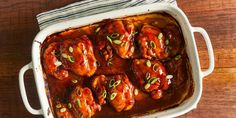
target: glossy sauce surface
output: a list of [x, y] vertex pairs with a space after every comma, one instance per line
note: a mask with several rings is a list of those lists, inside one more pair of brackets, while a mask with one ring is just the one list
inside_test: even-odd
[[[193, 92], [193, 82], [191, 72], [191, 67], [185, 49], [185, 45], [181, 30], [176, 20], [166, 13], [152, 13], [149, 14], [134, 16], [112, 20], [105, 20], [99, 23], [94, 24], [75, 29], [70, 29], [48, 36], [42, 45], [41, 56], [42, 63], [45, 74], [45, 79], [48, 96], [51, 107], [54, 111], [55, 116], [59, 117], [63, 116], [72, 117], [74, 116], [87, 117], [91, 116], [96, 117], [128, 117], [161, 111], [171, 107], [175, 107], [181, 103], [186, 99], [192, 96]], [[72, 98], [77, 98], [84, 101], [88, 99], [92, 103], [82, 103], [87, 109], [91, 109], [91, 112], [83, 112], [84, 109], [72, 104], [77, 102]], [[86, 90], [87, 94], [91, 95], [84, 98], [75, 94], [75, 90], [80, 91]], [[119, 82], [115, 89], [109, 89], [109, 83], [112, 79]], [[101, 91], [97, 91], [97, 87], [102, 90], [107, 90], [106, 99], [100, 99], [103, 94]], [[114, 100], [108, 99], [114, 92], [118, 96]], [[66, 112], [60, 113], [61, 108], [66, 108]], [[121, 101], [125, 104], [119, 104], [115, 101]], [[104, 81], [100, 81], [100, 78], [105, 78]], [[109, 37], [113, 37], [111, 43]], [[61, 107], [56, 106], [61, 103]], [[98, 76], [99, 79], [95, 81]]]

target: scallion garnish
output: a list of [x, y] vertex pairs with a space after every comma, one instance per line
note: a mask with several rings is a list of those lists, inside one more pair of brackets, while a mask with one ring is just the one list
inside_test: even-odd
[[112, 39], [108, 36], [107, 35], [107, 40], [111, 43], [112, 43]]
[[97, 27], [95, 31], [95, 33], [99, 32], [101, 28], [102, 27]]
[[106, 98], [107, 94], [106, 90], [105, 89], [102, 95], [104, 99]]
[[150, 73], [148, 72], [146, 72], [145, 77], [147, 81], [150, 77]]
[[78, 106], [81, 108], [81, 104], [80, 99], [77, 99], [76, 101]]
[[153, 84], [159, 80], [159, 78], [155, 77], [154, 77], [150, 79], [148, 83]]
[[151, 61], [149, 60], [148, 59], [146, 63], [147, 67], [151, 67]]
[[113, 40], [113, 43], [118, 44], [118, 45], [122, 43], [122, 41], [120, 40]]
[[166, 46], [167, 45], [169, 44], [169, 40], [167, 38], [165, 41]]
[[110, 100], [114, 100], [117, 95], [117, 93], [112, 93], [110, 97]]
[[148, 82], [144, 87], [144, 89], [148, 89], [150, 86], [150, 84]]
[[155, 42], [151, 41], [150, 40], [149, 46], [150, 44], [150, 49], [155, 49], [156, 47], [156, 46]]
[[66, 110], [66, 108], [62, 108], [61, 107], [60, 112], [65, 112]]
[[68, 108], [71, 109], [72, 108], [72, 104], [70, 103], [68, 103]]
[[119, 37], [120, 34], [116, 33], [113, 33], [109, 36], [113, 39]]
[[159, 33], [158, 38], [160, 40], [162, 40], [163, 34], [161, 33]]
[[72, 62], [76, 62], [75, 61], [74, 57], [70, 56], [68, 56], [67, 58], [70, 62], [74, 63]]
[[156, 72], [158, 69], [158, 64], [156, 64], [158, 63], [154, 64], [152, 69], [154, 70], [152, 71]]
[[181, 58], [181, 55], [178, 55], [173, 59], [178, 60]]
[[114, 82], [112, 86], [114, 87], [118, 86], [121, 82], [121, 80], [116, 80], [118, 81]]
[[68, 51], [72, 53], [73, 51], [73, 47], [70, 46], [68, 50], [70, 50]]
[[139, 89], [135, 89], [134, 91], [134, 95], [137, 96], [139, 91], [137, 90]]

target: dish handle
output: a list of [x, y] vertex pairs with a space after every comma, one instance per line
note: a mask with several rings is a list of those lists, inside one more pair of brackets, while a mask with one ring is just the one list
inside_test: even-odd
[[196, 32], [200, 33], [203, 37], [205, 41], [207, 47], [209, 58], [209, 65], [208, 69], [207, 69], [203, 71], [202, 72], [202, 76], [204, 77], [208, 75], [213, 72], [215, 64], [214, 66], [214, 55], [212, 45], [209, 37], [207, 33], [203, 28], [199, 27], [192, 27], [192, 31], [195, 32]]
[[24, 75], [26, 71], [33, 68], [32, 62], [30, 62], [30, 63], [21, 68], [20, 72], [19, 73], [19, 84], [21, 96], [24, 104], [27, 110], [32, 114], [37, 115], [41, 115], [42, 113], [42, 109], [37, 110], [31, 107], [28, 100], [26, 93], [24, 81]]

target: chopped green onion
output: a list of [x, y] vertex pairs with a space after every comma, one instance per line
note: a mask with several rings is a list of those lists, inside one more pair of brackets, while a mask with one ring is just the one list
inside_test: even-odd
[[152, 69], [154, 70], [152, 71], [156, 72], [158, 69], [158, 64], [156, 64], [158, 63], [154, 64]]
[[155, 77], [153, 77], [153, 79], [152, 77], [148, 83], [153, 84], [159, 80], [159, 78]]
[[172, 79], [173, 77], [173, 75], [168, 75], [167, 74], [166, 79]]
[[79, 107], [81, 108], [81, 104], [80, 99], [76, 99], [78, 100], [76, 101]]
[[66, 53], [62, 53], [61, 57], [62, 56], [64, 58], [68, 58], [68, 55]]
[[149, 67], [151, 67], [151, 61], [149, 60], [147, 60], [146, 65]]
[[71, 109], [72, 108], [72, 104], [70, 103], [68, 103], [68, 108]]
[[136, 31], [137, 32], [133, 32], [132, 35], [135, 35], [139, 33]]
[[160, 40], [162, 40], [163, 34], [161, 33], [159, 33], [158, 38]]
[[181, 55], [178, 55], [173, 59], [178, 60], [181, 58]]
[[101, 28], [102, 27], [97, 27], [95, 31], [95, 33], [99, 32]]
[[112, 39], [108, 36], [107, 35], [107, 40], [111, 43], [112, 43]]
[[66, 110], [66, 108], [62, 108], [61, 107], [60, 112], [65, 112]]
[[166, 46], [167, 45], [169, 44], [169, 40], [167, 38], [165, 41]]
[[114, 33], [109, 36], [113, 39], [119, 37], [119, 34], [118, 33]]
[[71, 52], [73, 52], [73, 47], [70, 46], [69, 48], [69, 52], [73, 53]]
[[72, 81], [72, 83], [76, 84], [78, 81], [79, 80], [74, 79], [70, 81]]
[[110, 100], [114, 100], [117, 95], [117, 93], [112, 93], [110, 97]]
[[101, 66], [100, 62], [96, 61], [97, 66]]
[[54, 63], [54, 65], [58, 66], [57, 67], [62, 65], [62, 62], [58, 60], [57, 59]]
[[120, 37], [120, 40], [124, 40], [123, 39], [125, 35], [123, 33]]
[[75, 59], [71, 56], [67, 56], [69, 57], [67, 58], [70, 62], [74, 63], [72, 62], [75, 62]]
[[148, 82], [144, 87], [144, 89], [148, 89], [150, 86], [150, 84]]
[[156, 45], [155, 42], [151, 41], [150, 42], [150, 49], [156, 49]]
[[61, 108], [63, 106], [61, 104], [57, 104], [56, 107], [57, 108]]
[[120, 40], [113, 40], [113, 43], [118, 44], [118, 45], [122, 43], [122, 41]]
[[102, 95], [104, 99], [106, 98], [107, 94], [106, 90], [105, 89]]
[[115, 82], [114, 78], [113, 80], [112, 78], [109, 83], [109, 88], [113, 87], [113, 85]]
[[134, 95], [137, 96], [139, 91], [137, 90], [139, 89], [135, 89], [134, 91]]
[[150, 73], [148, 71], [145, 75], [146, 80], [148, 80], [150, 77]]
[[114, 82], [112, 86], [114, 87], [118, 86], [121, 82], [121, 80], [116, 80], [118, 81]]

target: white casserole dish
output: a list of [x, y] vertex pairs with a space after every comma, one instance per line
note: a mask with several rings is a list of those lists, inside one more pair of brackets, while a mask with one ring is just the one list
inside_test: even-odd
[[[135, 7], [123, 9], [95, 15], [67, 21], [55, 24], [48, 27], [39, 32], [35, 38], [32, 45], [32, 62], [26, 65], [20, 70], [19, 75], [19, 82], [20, 90], [23, 101], [26, 108], [31, 114], [38, 115], [42, 115], [47, 118], [53, 118], [52, 110], [49, 105], [49, 102], [46, 95], [45, 83], [43, 78], [43, 72], [40, 59], [41, 44], [46, 38], [48, 36], [54, 33], [70, 28], [74, 28], [83, 26], [101, 21], [105, 19], [111, 19], [124, 17], [129, 16], [149, 13], [154, 12], [165, 12], [169, 14], [177, 20], [182, 30], [185, 42], [187, 54], [189, 58], [192, 69], [192, 74], [194, 82], [194, 91], [193, 96], [186, 100], [181, 104], [177, 107], [171, 108], [163, 111], [150, 114], [146, 114], [141, 117], [175, 117], [184, 114], [197, 107], [197, 103], [199, 102], [202, 92], [202, 79], [213, 71], [214, 67], [214, 58], [212, 46], [208, 35], [206, 31], [199, 27], [192, 27], [183, 11], [177, 7], [169, 4], [161, 3], [156, 3], [154, 4], [146, 5]], [[25, 91], [24, 78], [24, 74], [28, 69], [33, 69], [35, 81], [40, 102], [41, 108], [37, 110], [31, 107], [28, 101], [27, 96]], [[203, 72], [201, 69], [197, 49], [193, 32], [197, 32], [201, 34], [205, 40], [208, 51], [209, 57], [209, 68]]]

